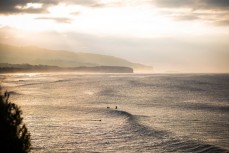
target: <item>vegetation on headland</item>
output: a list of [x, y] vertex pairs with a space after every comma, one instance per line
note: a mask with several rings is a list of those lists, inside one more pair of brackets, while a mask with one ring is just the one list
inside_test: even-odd
[[0, 73], [5, 73], [24, 72], [67, 72], [71, 71], [71, 72], [90, 73], [133, 73], [133, 69], [128, 67], [114, 66], [104, 66], [86, 67], [64, 67], [66, 68], [55, 66], [39, 65], [21, 64], [16, 64], [0, 63]]
[[4, 96], [1, 92], [0, 97], [0, 152], [7, 153], [25, 153], [30, 152], [31, 143], [30, 140], [30, 134], [27, 129], [26, 125], [23, 122], [23, 118], [21, 117], [22, 113], [21, 109], [14, 103], [10, 102], [9, 101], [9, 93], [5, 91]]

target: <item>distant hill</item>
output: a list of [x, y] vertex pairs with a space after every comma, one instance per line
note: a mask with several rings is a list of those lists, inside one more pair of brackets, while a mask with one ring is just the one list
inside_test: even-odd
[[0, 63], [19, 64], [25, 64], [25, 63], [33, 65], [45, 65], [49, 66], [70, 67], [77, 67], [84, 66], [88, 67], [103, 66], [114, 66], [129, 67], [133, 68], [135, 72], [144, 72], [148, 71], [152, 72], [153, 68], [149, 66], [146, 66], [141, 64], [133, 63], [123, 59], [111, 56], [103, 55], [88, 53], [72, 52], [68, 51], [56, 50], [52, 50], [35, 47], [20, 47], [3, 44], [0, 44]]

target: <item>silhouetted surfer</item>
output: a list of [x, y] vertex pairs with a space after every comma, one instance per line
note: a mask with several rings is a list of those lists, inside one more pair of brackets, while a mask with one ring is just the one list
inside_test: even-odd
[[7, 97], [7, 89], [4, 94], [4, 97]]
[[9, 98], [9, 92], [6, 90], [4, 94], [4, 96], [6, 99], [7, 102]]

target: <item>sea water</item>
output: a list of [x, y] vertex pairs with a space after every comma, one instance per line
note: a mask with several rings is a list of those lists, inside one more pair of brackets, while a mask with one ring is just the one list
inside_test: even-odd
[[229, 75], [225, 74], [100, 74], [48, 73], [30, 73], [25, 74], [9, 74], [1, 75], [2, 81], [2, 86], [11, 93], [10, 101], [14, 102], [20, 106], [23, 112], [24, 121], [31, 134], [32, 152], [134, 152], [223, 152], [229, 152]]

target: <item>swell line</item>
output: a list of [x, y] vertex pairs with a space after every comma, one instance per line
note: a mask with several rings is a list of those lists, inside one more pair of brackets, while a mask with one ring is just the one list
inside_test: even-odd
[[[152, 127], [148, 127], [143, 125], [139, 123], [138, 122], [137, 116], [133, 115], [130, 113], [125, 111], [119, 110], [109, 110], [108, 113], [111, 117], [120, 117], [124, 119], [126, 124], [122, 124], [124, 132], [126, 130], [130, 132], [130, 133], [137, 134], [139, 139], [140, 137], [144, 143], [144, 139], [145, 141], [146, 147], [150, 148], [148, 149], [153, 149], [153, 148], [162, 150], [162, 152], [186, 152], [205, 153], [229, 153], [229, 151], [223, 148], [201, 142], [202, 141], [192, 140], [191, 138], [183, 137], [176, 136], [176, 135], [168, 131], [166, 131], [154, 129]], [[151, 140], [151, 143], [147, 142]]]

